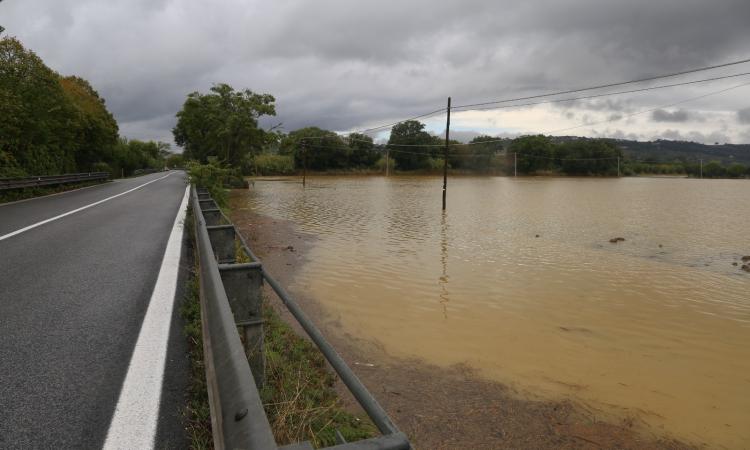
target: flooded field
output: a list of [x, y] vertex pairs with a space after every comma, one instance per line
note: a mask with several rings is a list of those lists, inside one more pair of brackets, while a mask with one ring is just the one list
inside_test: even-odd
[[[248, 205], [260, 213], [291, 221], [302, 231], [318, 236], [292, 288], [315, 297], [348, 334], [379, 342], [392, 356], [418, 358], [442, 366], [465, 362], [486, 377], [540, 398], [574, 398], [605, 414], [627, 417], [689, 442], [705, 443], [712, 447], [750, 448], [750, 274], [740, 270], [740, 257], [750, 254], [750, 182], [740, 180], [528, 178], [450, 178], [447, 213], [440, 210], [441, 179], [424, 177], [321, 177], [309, 179], [304, 191], [298, 179], [256, 181], [248, 194]], [[625, 241], [609, 243], [618, 236]]]

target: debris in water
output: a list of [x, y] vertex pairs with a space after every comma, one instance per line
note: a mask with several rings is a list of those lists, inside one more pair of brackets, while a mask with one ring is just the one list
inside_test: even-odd
[[625, 238], [620, 237], [616, 237], [609, 240], [610, 243], [616, 243], [625, 241]]

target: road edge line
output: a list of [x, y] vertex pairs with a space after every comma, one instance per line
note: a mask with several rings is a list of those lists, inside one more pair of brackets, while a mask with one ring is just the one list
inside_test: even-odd
[[149, 449], [154, 448], [157, 429], [170, 331], [178, 280], [187, 206], [191, 189], [187, 186], [172, 228], [159, 272], [128, 368], [127, 372], [107, 434], [103, 448], [107, 450], [120, 449]]

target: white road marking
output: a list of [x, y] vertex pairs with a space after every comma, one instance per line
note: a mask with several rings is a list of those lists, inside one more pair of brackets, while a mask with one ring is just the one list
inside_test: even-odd
[[170, 173], [162, 177], [150, 181], [123, 192], [73, 210], [64, 213], [44, 220], [25, 227], [7, 234], [0, 236], [0, 241], [4, 240], [22, 233], [45, 224], [84, 210], [121, 196], [130, 193], [147, 185], [163, 179], [171, 175], [173, 173]]
[[103, 448], [107, 450], [120, 449], [154, 449], [156, 435], [170, 327], [176, 291], [184, 227], [189, 191], [189, 186], [186, 191], [174, 222], [162, 263], [146, 314], [144, 318], [118, 401]]

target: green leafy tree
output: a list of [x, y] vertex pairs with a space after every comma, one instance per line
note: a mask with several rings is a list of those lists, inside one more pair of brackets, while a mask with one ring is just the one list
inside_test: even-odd
[[371, 167], [379, 160], [381, 156], [379, 152], [375, 150], [374, 142], [372, 137], [358, 133], [351, 133], [348, 138], [349, 146], [351, 150], [349, 165], [355, 167], [363, 168], [364, 167]]
[[554, 152], [552, 142], [546, 136], [540, 135], [524, 136], [514, 139], [509, 146], [509, 155], [515, 154], [517, 159], [517, 168], [519, 173], [526, 174], [531, 174], [536, 172], [549, 170], [553, 167], [552, 160], [554, 156]]
[[745, 176], [747, 172], [748, 168], [744, 165], [739, 163], [732, 163], [727, 167], [726, 172], [727, 176], [733, 178], [741, 178]]
[[316, 127], [307, 127], [290, 132], [282, 141], [280, 145], [279, 153], [283, 155], [293, 155], [295, 168], [303, 168], [306, 162], [308, 169], [319, 171], [342, 169], [348, 167], [352, 150], [339, 135], [334, 132]]
[[184, 167], [185, 162], [182, 154], [170, 153], [164, 160], [165, 165], [169, 168]]
[[580, 139], [560, 144], [555, 147], [555, 159], [554, 163], [556, 168], [564, 173], [572, 175], [617, 175], [617, 157], [623, 158], [621, 149], [609, 141], [601, 139]]
[[449, 156], [449, 163], [452, 168], [459, 168], [484, 172], [492, 170], [493, 166], [492, 162], [495, 155], [503, 148], [502, 144], [497, 137], [482, 135], [474, 138], [468, 143], [471, 145], [452, 146]]
[[111, 158], [113, 147], [117, 144], [118, 134], [118, 125], [111, 113], [106, 109], [104, 101], [87, 81], [79, 77], [69, 76], [60, 79], [60, 83], [73, 108], [74, 119], [71, 123], [75, 134], [75, 161], [79, 170], [90, 170], [94, 164]]
[[411, 170], [429, 168], [431, 165], [431, 158], [437, 155], [438, 147], [431, 146], [440, 143], [440, 138], [433, 136], [424, 130], [425, 124], [414, 120], [410, 120], [397, 124], [392, 128], [389, 140], [387, 146], [392, 150], [390, 153], [392, 158], [396, 161], [397, 167], [401, 170]]
[[101, 170], [113, 167], [118, 140], [118, 126], [110, 112], [106, 109], [105, 102], [87, 81], [76, 76], [62, 77], [47, 67], [39, 57], [27, 49], [15, 38], [2, 38], [0, 42], [0, 135], [0, 176], [11, 176], [57, 174], [69, 172]]
[[226, 84], [217, 84], [211, 88], [209, 93], [203, 94], [196, 92], [189, 94], [181, 110], [177, 114], [178, 121], [173, 130], [175, 142], [184, 148], [184, 156], [206, 163], [211, 155], [216, 157], [233, 167], [240, 167], [246, 155], [260, 153], [268, 139], [267, 133], [258, 126], [258, 119], [263, 115], [275, 116], [274, 96], [267, 94], [257, 94], [247, 89], [238, 91]]
[[16, 38], [0, 38], [0, 119], [0, 152], [3, 160], [10, 161], [20, 170], [29, 174], [57, 174], [75, 170], [76, 129], [78, 125], [74, 107], [67, 98], [59, 80], [59, 75], [47, 67], [40, 58], [31, 51], [25, 49]]
[[703, 166], [703, 176], [707, 178], [718, 178], [723, 177], [727, 175], [726, 169], [723, 167], [719, 161], [712, 161]]

